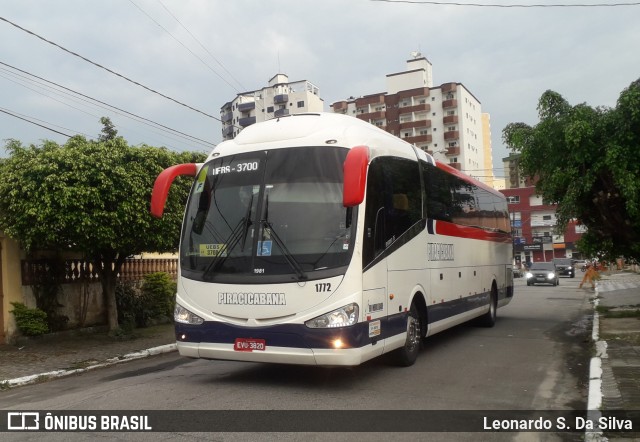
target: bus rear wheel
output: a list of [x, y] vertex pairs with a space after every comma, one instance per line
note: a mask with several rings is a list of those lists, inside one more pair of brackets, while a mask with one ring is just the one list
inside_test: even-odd
[[493, 327], [495, 324], [497, 316], [497, 291], [494, 285], [491, 291], [490, 298], [489, 311], [483, 315], [477, 318], [477, 325], [484, 327]]
[[418, 309], [415, 303], [412, 304], [407, 316], [407, 334], [404, 346], [394, 351], [392, 354], [394, 362], [401, 366], [410, 366], [414, 364], [421, 348], [422, 336], [421, 323]]

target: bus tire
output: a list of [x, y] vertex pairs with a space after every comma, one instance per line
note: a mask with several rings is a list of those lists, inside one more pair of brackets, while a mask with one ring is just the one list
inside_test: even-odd
[[497, 315], [497, 292], [494, 284], [491, 291], [490, 298], [489, 311], [477, 319], [477, 324], [480, 326], [489, 328], [494, 326], [496, 321]]
[[414, 364], [420, 351], [422, 339], [421, 323], [418, 309], [414, 301], [412, 304], [407, 316], [407, 336], [404, 346], [395, 350], [391, 354], [394, 362], [398, 365], [406, 367]]

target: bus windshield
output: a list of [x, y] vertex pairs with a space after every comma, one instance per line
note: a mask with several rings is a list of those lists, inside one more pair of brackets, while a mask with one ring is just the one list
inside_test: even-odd
[[348, 150], [336, 147], [300, 147], [243, 153], [216, 158], [203, 165], [194, 183], [185, 215], [180, 254], [182, 276], [191, 279], [210, 282], [237, 283], [269, 283], [324, 278], [343, 273], [351, 256], [355, 234], [355, 210], [342, 205], [343, 166]]

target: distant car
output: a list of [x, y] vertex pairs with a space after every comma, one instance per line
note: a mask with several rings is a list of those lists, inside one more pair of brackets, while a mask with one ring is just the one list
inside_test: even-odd
[[578, 270], [585, 271], [587, 267], [590, 264], [585, 260], [574, 260], [572, 261], [574, 268], [574, 269], [577, 273]]
[[573, 262], [570, 258], [554, 258], [553, 261], [556, 267], [558, 273], [562, 276], [568, 276], [574, 279], [575, 275], [575, 268]]
[[556, 286], [559, 284], [559, 276], [555, 264], [552, 262], [533, 262], [526, 273], [527, 284], [528, 286], [538, 284], [550, 284]]

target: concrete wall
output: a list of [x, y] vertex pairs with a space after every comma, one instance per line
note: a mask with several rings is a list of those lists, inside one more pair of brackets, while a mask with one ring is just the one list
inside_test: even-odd
[[[62, 306], [56, 311], [61, 315], [67, 316], [69, 319], [65, 327], [70, 329], [106, 324], [106, 306], [102, 294], [102, 288], [100, 283], [89, 283], [77, 282], [79, 283], [61, 284], [61, 292], [58, 296], [58, 301]], [[35, 308], [36, 304], [31, 286], [22, 286], [22, 302], [29, 307]]]
[[7, 237], [0, 231], [0, 339], [0, 344], [7, 342], [9, 338], [16, 332], [16, 325], [13, 315], [8, 312], [13, 309], [11, 302], [23, 302], [23, 296], [21, 288], [21, 276], [20, 261], [22, 256], [22, 252], [17, 242]]

